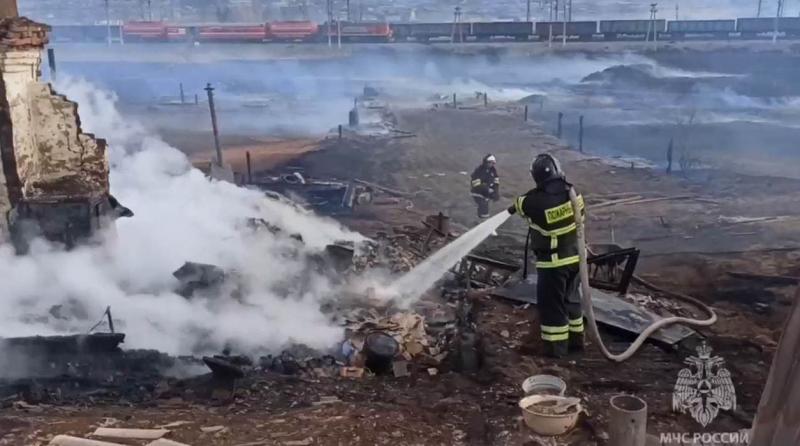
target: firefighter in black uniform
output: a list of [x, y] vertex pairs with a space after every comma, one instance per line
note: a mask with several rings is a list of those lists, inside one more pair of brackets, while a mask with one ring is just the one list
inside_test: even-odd
[[474, 171], [471, 176], [471, 194], [478, 208], [478, 217], [484, 219], [490, 216], [489, 200], [497, 201], [499, 198], [499, 177], [495, 167], [496, 163], [495, 155], [489, 154], [483, 158], [482, 163]]
[[[525, 218], [528, 224], [534, 253], [536, 257], [537, 279], [537, 297], [545, 355], [561, 358], [571, 351], [582, 351], [584, 339], [583, 315], [578, 291], [579, 281], [579, 262], [575, 214], [569, 198], [569, 190], [572, 186], [566, 179], [557, 160], [549, 154], [541, 154], [532, 162], [531, 171], [536, 187], [518, 198], [508, 210], [512, 214], [516, 213]], [[582, 196], [578, 195], [582, 217], [584, 213]]]

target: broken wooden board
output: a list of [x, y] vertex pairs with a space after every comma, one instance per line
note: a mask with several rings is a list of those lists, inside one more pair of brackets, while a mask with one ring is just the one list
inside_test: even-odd
[[112, 428], [98, 427], [92, 435], [92, 436], [121, 439], [139, 439], [152, 440], [159, 439], [171, 431], [165, 429], [149, 429], [127, 428]]
[[48, 444], [48, 446], [126, 446], [119, 443], [112, 443], [103, 441], [93, 440], [65, 435], [56, 435]]
[[[662, 317], [648, 310], [625, 301], [613, 295], [596, 289], [592, 289], [592, 301], [596, 319], [598, 323], [637, 335], [654, 322]], [[495, 289], [490, 295], [520, 302], [536, 304], [536, 275], [529, 275], [527, 280], [516, 282], [504, 288]], [[661, 329], [654, 333], [651, 338], [668, 344], [673, 345], [695, 334], [695, 331], [683, 325], [672, 325]]]

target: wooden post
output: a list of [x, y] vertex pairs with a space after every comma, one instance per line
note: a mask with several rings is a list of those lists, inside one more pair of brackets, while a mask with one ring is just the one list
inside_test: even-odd
[[181, 104], [184, 104], [185, 102], [185, 98], [183, 84], [179, 82], [180, 98]]
[[16, 0], [0, 0], [0, 18], [11, 18], [19, 16], [17, 4]]
[[797, 416], [800, 411], [800, 380], [796, 379], [800, 371], [800, 340], [800, 286], [797, 290], [792, 309], [786, 322], [778, 345], [776, 350], [754, 422], [749, 444], [760, 446], [781, 446], [796, 443], [796, 439], [800, 437], [800, 421]]
[[563, 113], [559, 111], [558, 115], [557, 130], [557, 138], [561, 139], [562, 135], [562, 127]]
[[670, 175], [672, 171], [673, 153], [673, 146], [674, 140], [675, 139], [671, 138], [667, 149], [667, 160], [666, 175]]
[[247, 184], [251, 184], [252, 182], [252, 178], [251, 159], [251, 155], [249, 151], [247, 151], [246, 154], [246, 159], [247, 179]]
[[223, 167], [224, 164], [221, 147], [219, 139], [219, 135], [217, 122], [217, 118], [214, 105], [213, 94], [214, 89], [209, 82], [205, 89], [207, 92], [209, 104], [209, 109], [211, 117], [214, 140], [217, 157], [218, 166]]
[[453, 93], [453, 108], [456, 109], [457, 107], [457, 102], [456, 93]]
[[483, 94], [484, 104], [485, 107], [488, 107], [488, 93], [484, 92]]
[[524, 122], [527, 122], [528, 120], [528, 105], [525, 105], [524, 110]]
[[628, 395], [616, 395], [610, 399], [609, 424], [609, 440], [607, 444], [617, 446], [645, 446], [646, 438], [647, 410], [647, 404], [642, 400], [634, 396]]
[[579, 118], [579, 133], [578, 137], [579, 141], [579, 150], [582, 154], [583, 152], [583, 146], [584, 124], [584, 117], [582, 114]]
[[55, 53], [53, 48], [48, 48], [47, 51], [48, 61], [50, 72], [51, 81], [55, 82], [57, 79], [57, 71], [56, 64]]
[[341, 141], [342, 137], [343, 131], [343, 126], [340, 124], [338, 127], [338, 137]]
[[194, 101], [195, 105], [198, 105], [199, 103], [199, 99], [197, 94], [195, 94], [194, 97]]

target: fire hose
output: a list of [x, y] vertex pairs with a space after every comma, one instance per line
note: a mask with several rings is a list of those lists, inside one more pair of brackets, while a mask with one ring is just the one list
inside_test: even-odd
[[[619, 354], [614, 354], [609, 351], [603, 342], [598, 329], [592, 304], [587, 259], [587, 248], [585, 242], [585, 229], [583, 218], [575, 217], [580, 264], [579, 269], [581, 292], [581, 301], [590, 335], [597, 344], [605, 357], [611, 361], [622, 362], [633, 356], [650, 336], [658, 330], [664, 327], [680, 323], [693, 326], [709, 326], [717, 322], [717, 316], [711, 308], [702, 302], [692, 297], [677, 293], [669, 293], [673, 298], [692, 304], [708, 315], [707, 319], [702, 320], [684, 317], [674, 316], [661, 319], [648, 326], [631, 344], [625, 351]], [[574, 210], [580, 209], [577, 197], [574, 189], [570, 187], [569, 192], [570, 201]], [[657, 288], [640, 279], [635, 279], [652, 289]]]

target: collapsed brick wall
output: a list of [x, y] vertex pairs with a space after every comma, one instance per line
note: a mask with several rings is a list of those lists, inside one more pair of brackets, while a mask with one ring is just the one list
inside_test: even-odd
[[0, 163], [0, 240], [7, 231], [7, 213], [19, 200], [53, 201], [65, 198], [88, 198], [108, 195], [108, 162], [105, 141], [82, 132], [76, 103], [54, 92], [50, 86], [40, 82], [41, 53], [47, 42], [48, 27], [25, 18], [0, 19]]

